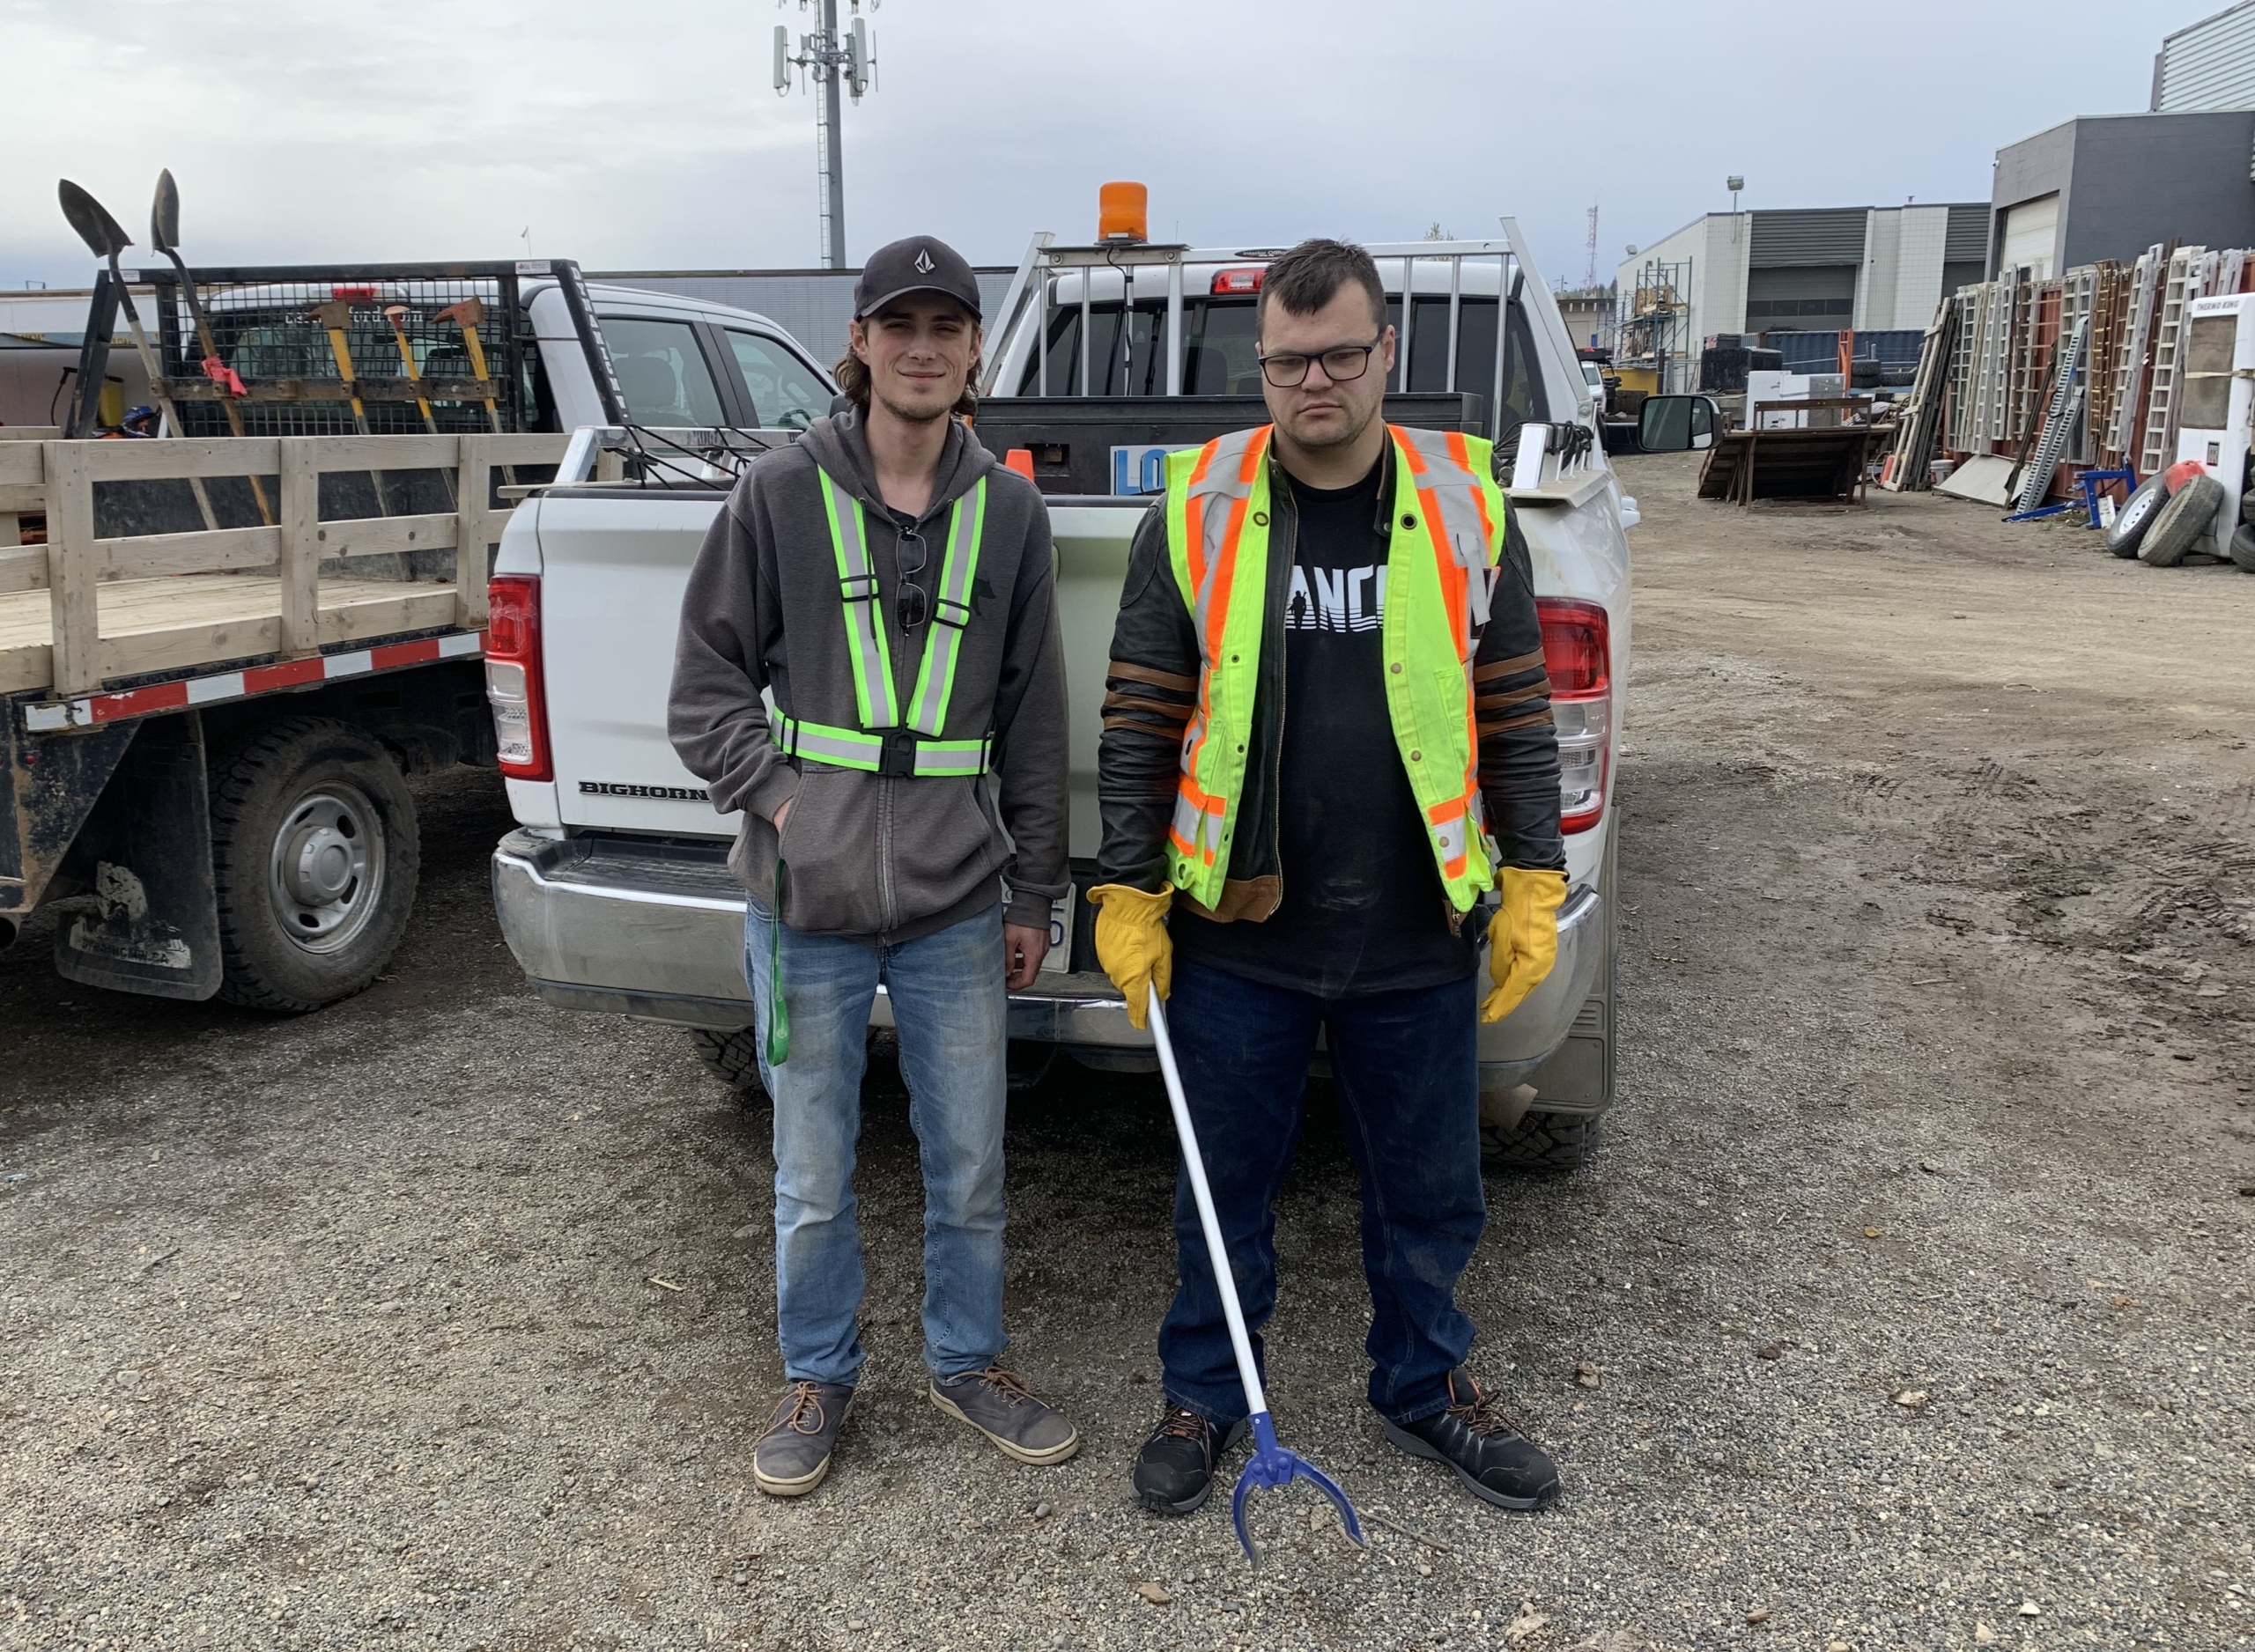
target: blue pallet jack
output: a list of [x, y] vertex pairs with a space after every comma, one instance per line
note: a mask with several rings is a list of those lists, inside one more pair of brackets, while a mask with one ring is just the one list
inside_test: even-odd
[[[2118, 483], [2131, 490], [2137, 485], [2134, 471], [2127, 467], [2119, 468], [2083, 470], [2076, 475], [2075, 484], [2081, 490], [2087, 516], [2086, 527], [2096, 529], [2101, 527], [2099, 500], [2104, 490]], [[2076, 508], [2073, 504], [2064, 503], [2027, 511], [2016, 512], [2002, 519], [2008, 523], [2032, 520], [2057, 515]]]

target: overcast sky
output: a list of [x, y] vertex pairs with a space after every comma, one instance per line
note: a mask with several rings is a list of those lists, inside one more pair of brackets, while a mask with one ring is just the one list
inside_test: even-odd
[[[1518, 215], [1546, 277], [1580, 280], [1588, 206], [1600, 206], [1599, 271], [1726, 200], [1724, 176], [1742, 173], [1751, 208], [1987, 200], [1994, 150], [2074, 115], [2144, 109], [2160, 37], [2219, 8], [2224, 0], [1899, 0], [1876, 6], [1646, 0], [1542, 6], [1470, 0], [1140, 0], [1133, 5], [1048, 0], [862, 0], [876, 35], [880, 86], [844, 116], [848, 260], [903, 233], [937, 232], [980, 263], [1014, 263], [1034, 230], [1091, 240], [1098, 183], [1124, 177], [1150, 185], [1153, 235], [1206, 245], [1275, 245], [1312, 233], [1414, 240], [1432, 225], [1473, 238]], [[85, 284], [92, 267], [55, 208], [55, 179], [78, 181], [143, 240], [153, 179], [167, 165], [180, 181], [186, 255], [204, 264], [523, 256], [574, 256], [591, 269], [766, 268], [818, 264], [814, 100], [771, 90], [772, 29], [811, 26], [798, 0], [593, 4], [579, 0], [390, 0], [378, 8], [310, 0], [0, 0], [0, 63], [8, 66], [8, 165], [0, 170], [0, 286]]]

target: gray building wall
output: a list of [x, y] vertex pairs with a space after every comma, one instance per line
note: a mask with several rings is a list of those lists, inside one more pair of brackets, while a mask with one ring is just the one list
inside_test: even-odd
[[2053, 256], [2053, 274], [2102, 259], [2133, 260], [2152, 244], [2172, 240], [2214, 247], [2255, 246], [2255, 185], [2249, 177], [2255, 162], [2255, 109], [2080, 117], [1997, 151], [1988, 257], [1989, 274], [1997, 273], [2006, 213], [2015, 205], [2057, 191], [2059, 200]]
[[[785, 270], [636, 271], [587, 272], [588, 280], [679, 294], [753, 311], [778, 323], [825, 366], [845, 355], [848, 324], [852, 317], [852, 291], [860, 270], [788, 269]], [[987, 315], [993, 320], [1004, 298], [1013, 269], [976, 269]]]

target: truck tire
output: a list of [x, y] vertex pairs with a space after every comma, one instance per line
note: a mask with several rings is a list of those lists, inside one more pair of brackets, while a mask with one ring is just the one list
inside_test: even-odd
[[2151, 566], [2176, 567], [2203, 534], [2207, 533], [2225, 498], [2225, 489], [2214, 477], [2202, 474], [2187, 480], [2170, 498], [2145, 533], [2138, 549], [2139, 557]]
[[2255, 573], [2255, 523], [2243, 522], [2234, 532], [2229, 549], [2230, 559], [2243, 570]]
[[361, 991], [373, 980], [395, 952], [410, 916], [420, 867], [415, 807], [396, 764], [380, 742], [364, 730], [339, 720], [299, 717], [262, 725], [212, 759], [209, 784], [214, 877], [223, 959], [222, 999], [250, 1007], [283, 1012], [308, 1012]]
[[1511, 1132], [1487, 1124], [1482, 1126], [1483, 1169], [1555, 1175], [1582, 1168], [1594, 1154], [1602, 1116], [1579, 1116], [1544, 1112], [1531, 1109]]
[[765, 1095], [759, 1062], [756, 1029], [747, 1028], [730, 1030], [692, 1029], [690, 1036], [696, 1054], [709, 1072], [736, 1093], [741, 1102], [750, 1103]]
[[2138, 555], [2140, 542], [2153, 525], [2154, 520], [2166, 505], [2169, 498], [2164, 475], [2157, 473], [2139, 485], [2126, 501], [2105, 532], [2106, 548], [2115, 556], [2126, 560]]

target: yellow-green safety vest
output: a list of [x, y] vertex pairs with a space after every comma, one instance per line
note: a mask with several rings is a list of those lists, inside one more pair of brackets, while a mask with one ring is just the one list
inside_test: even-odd
[[[1491, 470], [1492, 444], [1479, 437], [1387, 426], [1394, 446], [1394, 489], [1381, 634], [1388, 717], [1446, 894], [1455, 910], [1468, 911], [1494, 881], [1478, 780], [1472, 669], [1475, 631], [1486, 623], [1490, 579], [1504, 544], [1506, 504]], [[1197, 703], [1184, 735], [1178, 794], [1168, 839], [1171, 882], [1204, 907], [1217, 906], [1227, 873], [1251, 734], [1266, 616], [1271, 490], [1268, 458], [1274, 427], [1265, 425], [1167, 456], [1165, 505], [1168, 547], [1178, 586], [1192, 614], [1201, 655]]]

